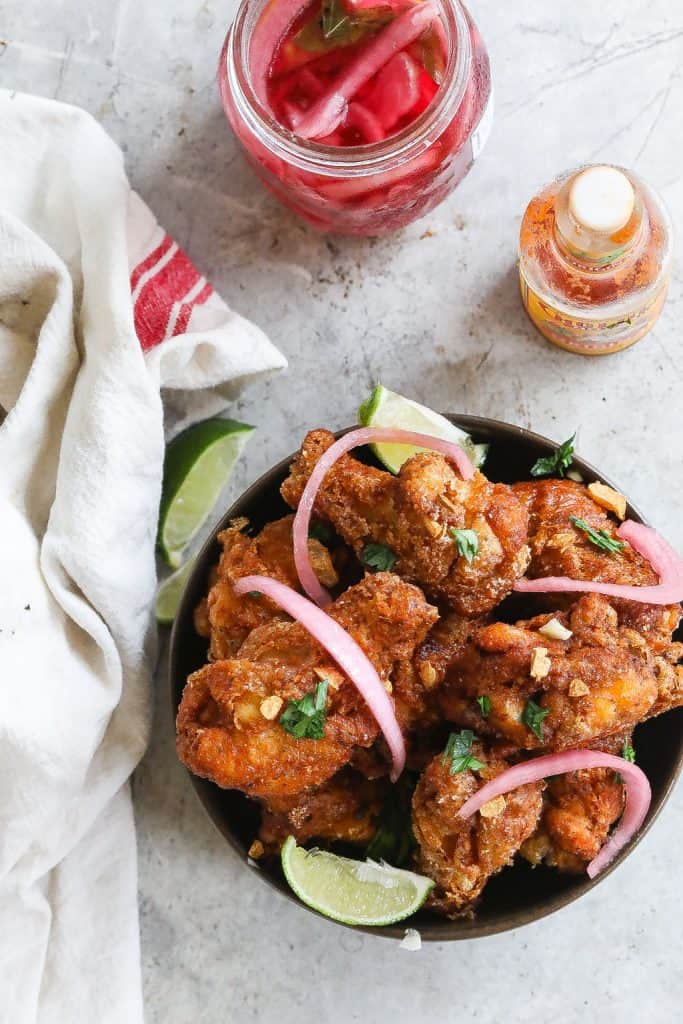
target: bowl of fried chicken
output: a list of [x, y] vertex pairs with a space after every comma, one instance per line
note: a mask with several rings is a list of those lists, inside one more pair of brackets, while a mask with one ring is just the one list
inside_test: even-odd
[[[489, 453], [479, 469], [464, 448], [393, 431], [312, 429], [294, 455], [275, 466], [232, 505], [196, 559], [173, 627], [170, 674], [177, 748], [203, 806], [230, 846], [261, 879], [295, 900], [281, 868], [280, 852], [285, 842], [412, 871], [431, 880], [426, 902], [409, 920], [365, 930], [401, 938], [408, 923], [425, 939], [444, 941], [494, 934], [538, 919], [579, 898], [627, 857], [664, 805], [682, 765], [683, 646], [679, 641], [681, 560], [610, 482], [571, 450], [520, 427], [484, 418], [451, 414], [445, 418]], [[378, 460], [376, 444], [386, 439], [413, 452], [392, 472]]]

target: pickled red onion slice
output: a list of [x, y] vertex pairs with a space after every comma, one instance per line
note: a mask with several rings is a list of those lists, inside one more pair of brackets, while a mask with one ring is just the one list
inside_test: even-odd
[[387, 742], [392, 758], [391, 780], [395, 782], [402, 772], [405, 762], [405, 746], [402, 733], [397, 721], [392, 701], [384, 687], [376, 670], [359, 645], [337, 622], [311, 602], [285, 585], [268, 577], [254, 575], [241, 578], [233, 586], [234, 592], [239, 596], [256, 590], [271, 600], [301, 624], [330, 655], [353, 683], [368, 706]]
[[385, 136], [382, 125], [375, 115], [367, 107], [360, 103], [354, 101], [349, 104], [345, 127], [355, 128], [367, 143], [373, 143], [383, 140]]
[[419, 0], [343, 0], [343, 5], [347, 11], [351, 14], [359, 11], [380, 9], [401, 10], [405, 8], [414, 6]]
[[[313, 104], [300, 120], [296, 130], [301, 137], [319, 140], [332, 134], [341, 124], [346, 116], [349, 102], [343, 94], [333, 91], [325, 94]], [[303, 124], [305, 134], [301, 133]]]
[[441, 157], [440, 145], [436, 143], [407, 163], [387, 171], [362, 177], [357, 179], [336, 179], [322, 185], [317, 185], [317, 189], [333, 202], [339, 203], [349, 200], [356, 200], [362, 196], [382, 191], [377, 200], [377, 206], [386, 203], [388, 189], [396, 185], [401, 185], [410, 191], [414, 186], [413, 177], [418, 174], [425, 174], [433, 169], [439, 164]]
[[377, 116], [384, 130], [388, 130], [410, 111], [420, 101], [420, 67], [408, 53], [400, 52], [390, 59], [380, 71], [369, 99], [369, 105]]
[[623, 814], [617, 827], [597, 855], [587, 866], [587, 874], [593, 879], [607, 866], [640, 828], [646, 816], [651, 800], [651, 788], [646, 775], [638, 766], [622, 758], [599, 751], [589, 750], [575, 750], [546, 755], [512, 766], [484, 785], [464, 803], [457, 813], [461, 818], [468, 818], [489, 801], [528, 783], [536, 782], [548, 777], [584, 769], [601, 768], [611, 768], [622, 776], [626, 786], [626, 801]]
[[341, 101], [347, 104], [362, 86], [367, 82], [399, 51], [410, 45], [438, 15], [438, 6], [435, 0], [426, 0], [402, 12], [357, 55], [332, 83], [329, 89], [312, 106], [297, 127], [297, 134], [303, 138], [314, 139], [330, 134], [337, 126]]
[[652, 528], [631, 520], [625, 520], [616, 531], [619, 537], [627, 542], [650, 563], [661, 580], [656, 586], [635, 586], [597, 581], [582, 581], [564, 577], [547, 577], [517, 580], [513, 590], [526, 593], [583, 592], [598, 593], [642, 603], [665, 605], [678, 603], [683, 600], [683, 560], [662, 536]]
[[368, 427], [351, 431], [333, 443], [316, 464], [304, 488], [293, 523], [293, 545], [295, 565], [300, 582], [307, 595], [319, 605], [324, 607], [331, 602], [331, 596], [319, 582], [310, 561], [308, 541], [309, 528], [316, 495], [323, 480], [328, 471], [340, 457], [354, 448], [373, 443], [389, 443], [420, 447], [439, 452], [453, 462], [464, 480], [470, 480], [474, 473], [472, 464], [460, 445], [445, 440], [416, 432], [397, 429]]
[[310, 2], [310, 0], [270, 0], [261, 14], [252, 34], [249, 52], [249, 66], [255, 93], [263, 105], [268, 107], [267, 86], [268, 75], [278, 45], [292, 23]]

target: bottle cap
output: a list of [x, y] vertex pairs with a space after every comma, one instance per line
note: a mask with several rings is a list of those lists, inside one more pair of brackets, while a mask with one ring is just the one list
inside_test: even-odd
[[623, 228], [632, 216], [635, 200], [635, 194], [632, 184], [623, 172], [612, 166], [592, 166], [581, 172], [572, 182], [569, 197], [569, 210], [579, 227], [591, 232], [604, 235], [613, 235]]

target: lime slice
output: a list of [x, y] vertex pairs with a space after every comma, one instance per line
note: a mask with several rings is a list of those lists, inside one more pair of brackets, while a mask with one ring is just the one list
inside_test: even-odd
[[285, 876], [291, 888], [304, 903], [327, 917], [351, 925], [382, 926], [405, 919], [421, 907], [434, 884], [432, 880], [412, 872], [369, 861], [362, 862], [315, 849], [309, 851], [297, 845], [293, 836], [289, 836], [282, 849], [281, 858]]
[[211, 419], [193, 426], [174, 439], [167, 448], [164, 467], [164, 477], [159, 519], [158, 545], [165, 560], [173, 569], [180, 566], [183, 553], [210, 513], [229, 477], [236, 461], [255, 428], [229, 419]]
[[157, 622], [162, 625], [172, 625], [188, 578], [194, 563], [193, 557], [176, 571], [166, 578], [159, 586], [156, 597], [155, 612]]
[[[389, 390], [378, 384], [368, 399], [360, 405], [358, 415], [360, 424], [364, 426], [397, 428], [419, 432], [457, 443], [464, 449], [477, 468], [484, 464], [489, 445], [475, 445], [468, 434], [457, 427], [444, 417], [428, 408]], [[404, 462], [417, 452], [425, 449], [393, 444], [372, 444], [373, 451], [386, 468], [396, 474]]]

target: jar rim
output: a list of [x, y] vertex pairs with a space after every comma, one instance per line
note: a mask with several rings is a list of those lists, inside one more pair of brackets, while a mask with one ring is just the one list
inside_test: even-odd
[[222, 50], [219, 77], [225, 73], [232, 99], [240, 116], [258, 140], [276, 156], [299, 169], [329, 176], [360, 177], [400, 166], [431, 146], [454, 118], [462, 102], [470, 75], [472, 63], [472, 47], [467, 16], [460, 0], [438, 0], [449, 44], [449, 50], [443, 80], [431, 103], [410, 125], [384, 140], [359, 146], [335, 147], [300, 138], [279, 123], [265, 107], [254, 91], [249, 72], [249, 46], [252, 32], [264, 7], [270, 0], [242, 0]]

